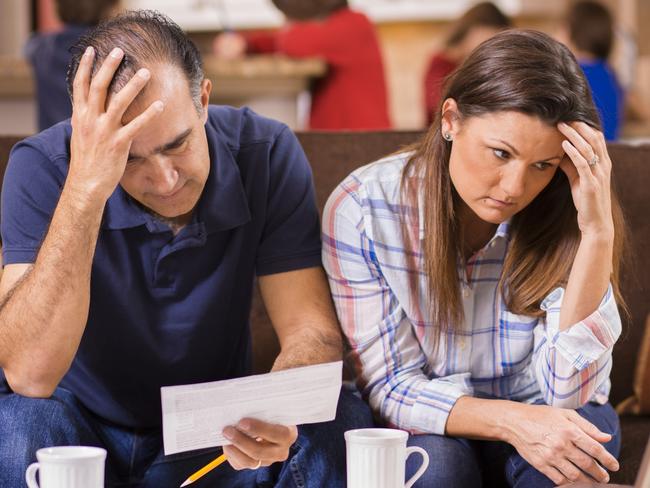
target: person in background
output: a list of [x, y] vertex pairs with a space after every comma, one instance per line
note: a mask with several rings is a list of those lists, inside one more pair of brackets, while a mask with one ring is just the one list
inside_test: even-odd
[[38, 122], [39, 132], [61, 121], [71, 117], [72, 108], [66, 85], [66, 78], [67, 70], [71, 57], [69, 50], [74, 43], [92, 27], [116, 12], [119, 7], [120, 0], [56, 0], [57, 14], [64, 25], [63, 29], [57, 32], [45, 34], [37, 34], [28, 41], [25, 50], [25, 54], [32, 67], [36, 86]]
[[274, 5], [285, 14], [289, 21], [285, 27], [274, 33], [223, 33], [215, 39], [214, 48], [216, 55], [223, 58], [236, 58], [248, 53], [267, 53], [278, 52], [295, 58], [318, 57], [327, 61], [328, 71], [324, 78], [316, 81], [312, 89], [312, 101], [309, 125], [310, 129], [325, 130], [364, 130], [387, 129], [391, 127], [388, 112], [387, 90], [380, 46], [374, 26], [364, 14], [349, 9], [347, 0], [273, 0]]
[[[364, 398], [387, 425], [410, 431], [409, 443], [426, 449], [432, 462], [416, 487], [466, 488], [478, 486], [549, 487], [579, 480], [608, 481], [608, 471], [619, 469], [620, 430], [618, 418], [608, 399], [613, 348], [623, 328], [617, 307], [626, 308], [619, 287], [620, 264], [626, 234], [619, 203], [611, 188], [612, 165], [588, 84], [569, 48], [540, 32], [509, 30], [483, 42], [453, 74], [444, 88], [444, 101], [425, 137], [412, 147], [354, 171], [331, 195], [323, 213], [323, 260], [341, 324], [352, 349], [351, 357]], [[413, 474], [415, 466], [407, 462], [407, 476]]]
[[589, 83], [594, 101], [598, 110], [606, 139], [615, 140], [619, 138], [623, 118], [624, 98], [624, 93], [614, 71], [607, 61], [612, 49], [614, 34], [614, 22], [611, 14], [605, 6], [595, 1], [584, 0], [572, 3], [566, 17], [566, 23], [559, 35], [559, 40], [563, 41], [574, 53]]
[[481, 2], [469, 9], [454, 23], [442, 49], [431, 57], [424, 77], [424, 101], [425, 119], [427, 126], [431, 124], [440, 101], [443, 84], [446, 77], [451, 74], [480, 43], [502, 30], [511, 27], [511, 21], [500, 9], [490, 2]]

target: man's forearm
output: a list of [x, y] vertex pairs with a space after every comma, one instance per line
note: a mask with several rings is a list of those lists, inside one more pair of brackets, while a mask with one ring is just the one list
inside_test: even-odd
[[18, 393], [30, 396], [49, 396], [68, 369], [75, 355], [85, 327], [89, 308], [89, 293], [90, 273], [101, 219], [105, 202], [93, 200], [82, 193], [66, 186], [62, 193], [49, 228], [34, 265], [3, 299], [0, 309], [0, 364], [11, 387]]
[[338, 329], [329, 331], [317, 330], [306, 330], [299, 334], [297, 334], [285, 343], [274, 363], [273, 370], [280, 370], [341, 360], [343, 354], [342, 339]]

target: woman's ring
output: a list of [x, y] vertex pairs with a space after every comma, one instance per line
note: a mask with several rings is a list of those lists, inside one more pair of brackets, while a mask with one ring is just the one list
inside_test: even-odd
[[590, 166], [594, 166], [599, 163], [599, 156], [596, 154], [594, 154], [588, 162], [589, 167]]

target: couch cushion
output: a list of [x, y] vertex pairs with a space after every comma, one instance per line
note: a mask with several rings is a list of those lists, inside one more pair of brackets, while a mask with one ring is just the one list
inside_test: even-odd
[[611, 479], [612, 483], [617, 483], [633, 485], [640, 467], [643, 456], [650, 434], [650, 417], [623, 416], [620, 418], [621, 424], [621, 433], [622, 441], [621, 452], [619, 458], [621, 462], [619, 471], [611, 474]]
[[615, 405], [633, 394], [632, 388], [637, 356], [642, 339], [646, 317], [650, 311], [650, 252], [648, 246], [650, 239], [650, 221], [648, 214], [650, 207], [650, 145], [636, 146], [621, 144], [609, 144], [608, 148], [613, 164], [613, 178], [627, 222], [630, 241], [630, 258], [622, 269], [622, 291], [630, 310], [632, 320], [624, 322], [623, 334], [614, 348], [614, 363], [611, 376], [612, 382], [611, 401]]

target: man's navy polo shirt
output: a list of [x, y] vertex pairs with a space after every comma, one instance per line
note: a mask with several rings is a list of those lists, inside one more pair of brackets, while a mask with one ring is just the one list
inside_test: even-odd
[[[320, 265], [320, 230], [309, 164], [296, 138], [286, 126], [243, 109], [210, 106], [206, 128], [211, 164], [207, 183], [190, 223], [176, 235], [133, 201], [119, 186], [109, 199], [104, 214], [92, 268], [90, 308], [87, 326], [74, 362], [59, 385], [72, 391], [89, 410], [117, 424], [135, 427], [160, 426], [160, 386], [228, 379], [250, 373], [250, 333], [248, 324], [254, 276], [277, 273]], [[46, 233], [68, 170], [70, 125], [68, 120], [18, 144], [12, 151], [3, 185], [1, 229], [5, 264], [34, 262], [38, 249]]]

